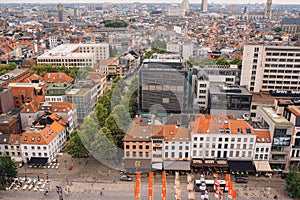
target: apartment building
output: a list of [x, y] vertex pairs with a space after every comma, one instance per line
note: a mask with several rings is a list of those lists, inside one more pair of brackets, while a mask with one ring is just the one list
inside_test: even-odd
[[209, 108], [209, 104], [210, 84], [214, 85], [217, 81], [220, 84], [235, 85], [239, 85], [241, 71], [236, 65], [224, 66], [219, 66], [215, 65], [215, 66], [211, 65], [213, 66], [201, 66], [198, 68], [194, 67], [192, 71], [193, 73], [193, 78], [192, 84], [194, 97], [193, 102], [194, 100], [193, 109], [201, 113], [205, 113]]
[[64, 102], [66, 101], [65, 96], [65, 94], [69, 92], [72, 88], [73, 86], [72, 84], [62, 83], [53, 83], [49, 85], [48, 86], [46, 89], [45, 101], [48, 102]]
[[13, 160], [17, 162], [21, 162], [22, 160], [22, 155], [20, 145], [20, 134], [4, 134], [0, 133], [0, 156], [6, 155], [10, 156]]
[[[192, 165], [196, 169], [200, 167], [214, 167], [223, 168], [225, 171], [228, 167], [233, 171], [243, 171], [254, 172], [253, 161], [254, 148], [255, 146], [257, 135], [253, 129], [246, 121], [242, 120], [230, 119], [224, 115], [209, 115], [205, 116], [201, 114], [198, 118], [190, 123], [191, 135], [191, 141], [192, 145], [191, 149]], [[240, 165], [236, 164], [240, 161]]]
[[52, 124], [48, 124], [45, 126], [39, 126], [31, 127], [26, 130], [22, 134], [20, 141], [23, 160], [27, 163], [35, 164], [35, 162], [43, 164], [50, 162], [56, 157], [59, 152], [61, 152], [67, 139], [65, 127], [58, 123], [55, 120]]
[[272, 145], [269, 162], [272, 169], [276, 168], [288, 170], [289, 166], [289, 161], [291, 146], [291, 139], [294, 131], [294, 127], [293, 123], [287, 120], [280, 112], [280, 108], [278, 107], [274, 109], [270, 106], [260, 106], [258, 108], [256, 117], [259, 122], [264, 128], [269, 130], [272, 141]]
[[9, 83], [9, 87], [11, 87], [12, 91], [13, 98], [14, 104], [15, 107], [19, 107], [26, 103], [30, 103], [31, 101], [44, 102], [45, 100], [45, 88], [46, 88], [45, 84], [41, 83]]
[[243, 62], [242, 64], [243, 68], [241, 76], [241, 85], [245, 85], [250, 92], [270, 91], [274, 90], [285, 91], [290, 91], [292, 93], [300, 89], [300, 80], [299, 76], [300, 72], [300, 47], [290, 46], [270, 46], [262, 44], [244, 44]]

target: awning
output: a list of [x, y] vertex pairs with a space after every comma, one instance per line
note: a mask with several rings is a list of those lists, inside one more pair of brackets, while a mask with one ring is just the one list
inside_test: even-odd
[[29, 165], [45, 165], [47, 163], [48, 159], [49, 158], [43, 158], [35, 157], [31, 157], [31, 158], [28, 162]]
[[230, 170], [235, 172], [240, 171], [256, 172], [255, 171], [255, 169], [253, 165], [252, 161], [228, 161], [229, 166]]
[[164, 164], [160, 163], [152, 163], [152, 168], [158, 170], [162, 170], [162, 165]]
[[203, 166], [210, 167], [228, 167], [228, 164], [226, 160], [207, 160], [197, 159], [193, 159], [192, 162], [192, 166], [197, 167], [205, 167]]
[[254, 161], [254, 164], [257, 172], [271, 172], [272, 170], [268, 161]]
[[164, 161], [163, 164], [164, 166], [164, 170], [190, 170], [190, 161]]

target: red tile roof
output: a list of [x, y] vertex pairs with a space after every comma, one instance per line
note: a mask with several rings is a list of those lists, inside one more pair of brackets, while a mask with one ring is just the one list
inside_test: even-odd
[[43, 80], [47, 83], [71, 83], [73, 82], [73, 78], [69, 76], [64, 73], [46, 73], [43, 78]]

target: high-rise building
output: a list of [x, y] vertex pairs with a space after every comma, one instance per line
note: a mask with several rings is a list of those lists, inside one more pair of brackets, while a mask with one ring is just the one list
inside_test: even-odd
[[288, 46], [269, 46], [262, 44], [244, 44], [244, 50], [242, 66], [241, 85], [245, 85], [249, 90], [251, 92], [269, 91], [273, 90], [296, 91], [300, 90], [300, 69], [300, 47]]
[[63, 21], [63, 16], [64, 8], [62, 4], [58, 4], [57, 7], [58, 17], [58, 21], [61, 22]]
[[208, 9], [207, 0], [202, 0], [201, 11], [203, 12], [207, 12]]
[[187, 0], [183, 0], [182, 3], [182, 8], [184, 12], [189, 12], [189, 1]]
[[271, 8], [272, 4], [272, 0], [267, 0], [265, 10], [265, 14], [264, 15], [266, 16], [263, 16], [267, 19], [271, 19], [271, 10], [272, 12]]

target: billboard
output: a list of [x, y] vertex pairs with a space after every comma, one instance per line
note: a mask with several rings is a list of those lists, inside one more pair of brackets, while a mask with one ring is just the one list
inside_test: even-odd
[[280, 146], [290, 146], [291, 138], [291, 136], [279, 136], [275, 137], [274, 135], [273, 141], [273, 145]]

